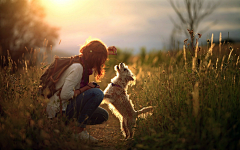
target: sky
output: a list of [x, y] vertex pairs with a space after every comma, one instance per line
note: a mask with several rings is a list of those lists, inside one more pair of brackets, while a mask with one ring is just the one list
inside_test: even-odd
[[[170, 36], [173, 29], [173, 24], [170, 19], [171, 16], [177, 23], [177, 16], [170, 4], [168, 0], [41, 0], [42, 4], [45, 9], [46, 17], [45, 19], [49, 24], [60, 28], [58, 40], [56, 45], [53, 49], [57, 51], [62, 51], [74, 55], [78, 55], [80, 46], [84, 44], [87, 39], [92, 38], [97, 38], [103, 41], [108, 47], [113, 45], [124, 50], [131, 50], [134, 54], [138, 53], [141, 47], [145, 47], [149, 51], [154, 49], [161, 50], [169, 46]], [[240, 0], [210, 0], [212, 1], [222, 1], [221, 2], [215, 11], [204, 19], [199, 26], [199, 29], [208, 27], [208, 30], [202, 35], [202, 41], [206, 41], [206, 39], [211, 38], [212, 32], [214, 35], [214, 39], [218, 40], [221, 31], [223, 38], [228, 38], [228, 31], [231, 38], [240, 40]], [[209, 23], [216, 21], [215, 25], [209, 27]], [[183, 4], [183, 0], [177, 0], [181, 6]], [[180, 37], [180, 40], [184, 41], [185, 37]], [[60, 45], [58, 43], [61, 39]]]

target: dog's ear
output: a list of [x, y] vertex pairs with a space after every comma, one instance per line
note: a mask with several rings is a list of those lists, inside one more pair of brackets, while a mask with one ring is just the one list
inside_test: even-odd
[[119, 71], [118, 65], [115, 65], [114, 69], [115, 71]]

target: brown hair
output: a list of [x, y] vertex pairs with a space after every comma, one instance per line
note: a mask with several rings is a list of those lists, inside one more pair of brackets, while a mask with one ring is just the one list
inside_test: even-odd
[[105, 61], [107, 60], [108, 54], [107, 46], [100, 40], [90, 40], [92, 41], [88, 41], [82, 46], [81, 47], [79, 51], [81, 56], [82, 54], [89, 68], [90, 69], [94, 69], [94, 74], [97, 81], [98, 81], [104, 76], [105, 72]]

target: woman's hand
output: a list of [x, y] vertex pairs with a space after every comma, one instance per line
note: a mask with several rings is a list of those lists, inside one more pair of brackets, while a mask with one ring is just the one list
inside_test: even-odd
[[88, 83], [89, 90], [91, 88], [100, 88], [100, 87], [97, 83], [93, 82], [92, 82]]
[[100, 87], [97, 83], [93, 82], [89, 82], [91, 83], [87, 83], [89, 84], [79, 89], [74, 90], [74, 95], [75, 97], [80, 94], [87, 90], [91, 89], [92, 88], [100, 88]]
[[109, 46], [108, 49], [108, 55], [117, 55], [117, 48], [114, 46]]

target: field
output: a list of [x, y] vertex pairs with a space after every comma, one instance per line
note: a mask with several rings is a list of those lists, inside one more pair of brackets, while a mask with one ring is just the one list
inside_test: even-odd
[[[129, 140], [124, 140], [120, 132], [118, 120], [111, 113], [105, 105], [100, 105], [107, 109], [110, 115], [109, 120], [105, 123], [101, 125], [91, 126], [87, 127], [88, 132], [99, 139], [100, 143], [95, 145], [87, 144], [72, 138], [72, 134], [75, 130], [70, 126], [66, 126], [63, 122], [63, 118], [59, 117], [52, 120], [47, 119], [46, 115], [44, 110], [48, 100], [38, 95], [38, 91], [39, 79], [43, 71], [42, 67], [47, 64], [42, 63], [36, 66], [31, 66], [29, 60], [39, 56], [38, 51], [33, 52], [32, 58], [23, 55], [22, 65], [18, 72], [12, 73], [14, 65], [10, 64], [4, 68], [1, 68], [0, 81], [0, 145], [1, 149], [230, 149], [240, 149], [240, 82], [239, 78], [240, 74], [240, 64], [239, 51], [240, 45], [223, 42], [219, 45], [212, 43], [200, 49], [196, 48], [192, 56], [190, 52], [192, 50], [187, 46], [181, 50], [164, 52], [162, 51], [146, 52], [143, 48], [139, 55], [133, 56], [130, 52], [119, 50], [117, 56], [110, 56], [106, 66], [106, 74], [100, 83], [102, 91], [115, 75], [114, 66], [123, 61], [132, 71], [136, 76], [136, 84], [129, 88], [128, 92], [137, 110], [145, 106], [156, 106], [153, 115], [145, 119], [138, 119], [134, 138]], [[11, 63], [11, 56], [7, 58], [0, 57], [2, 59], [8, 59]], [[95, 80], [92, 76], [90, 80]]]

